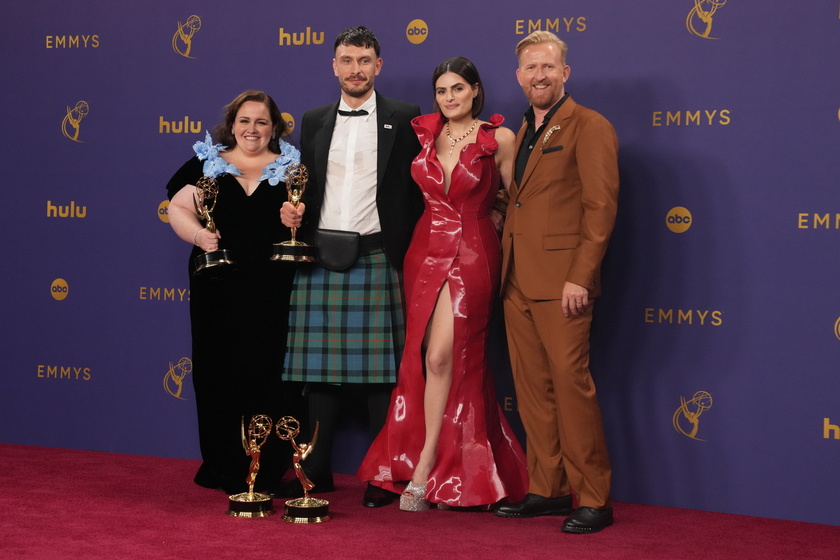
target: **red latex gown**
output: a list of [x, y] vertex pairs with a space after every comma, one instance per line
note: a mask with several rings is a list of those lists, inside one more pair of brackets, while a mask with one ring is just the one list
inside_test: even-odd
[[387, 422], [368, 452], [358, 472], [358, 478], [401, 494], [412, 475], [425, 440], [423, 338], [442, 285], [448, 280], [454, 317], [453, 374], [434, 464], [425, 496], [431, 502], [463, 507], [497, 503], [506, 497], [515, 502], [526, 495], [528, 483], [525, 457], [498, 404], [486, 356], [488, 325], [500, 278], [500, 242], [489, 215], [501, 180], [494, 158], [496, 149], [495, 130], [504, 120], [500, 115], [492, 115], [490, 123], [481, 125], [475, 143], [464, 145], [452, 174], [448, 194], [444, 191], [444, 172], [436, 156], [435, 139], [443, 128], [444, 120], [438, 113], [415, 118], [412, 122], [423, 148], [412, 164], [412, 175], [424, 194], [425, 211], [417, 225], [405, 259], [404, 276], [407, 310], [406, 340], [397, 385], [392, 396]]

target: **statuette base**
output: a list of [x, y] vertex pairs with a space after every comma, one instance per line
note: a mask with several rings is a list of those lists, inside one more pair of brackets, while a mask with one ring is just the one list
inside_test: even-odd
[[273, 244], [273, 253], [269, 260], [273, 261], [307, 263], [314, 262], [315, 260], [313, 247], [302, 242], [296, 241], [287, 241], [280, 243]]
[[270, 516], [275, 513], [272, 497], [259, 493], [250, 493], [247, 492], [229, 496], [229, 508], [226, 515], [241, 518], [258, 518]]
[[204, 253], [199, 255], [192, 260], [195, 268], [194, 274], [199, 275], [208, 274], [213, 269], [217, 269], [212, 272], [222, 272], [216, 267], [228, 267], [235, 266], [236, 263], [232, 260], [230, 253], [227, 249], [218, 249], [220, 250]]
[[307, 497], [285, 501], [285, 511], [281, 521], [292, 523], [298, 523], [302, 524], [327, 522], [330, 518], [329, 511], [329, 502], [326, 500]]

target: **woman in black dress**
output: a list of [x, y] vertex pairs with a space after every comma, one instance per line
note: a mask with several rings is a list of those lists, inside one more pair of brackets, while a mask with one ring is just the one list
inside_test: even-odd
[[[196, 155], [180, 168], [168, 183], [170, 225], [180, 238], [194, 246], [189, 260], [193, 374], [202, 462], [194, 481], [198, 484], [232, 494], [245, 491], [250, 460], [243, 449], [240, 426], [243, 418], [246, 428], [253, 414], [266, 414], [274, 418], [288, 414], [281, 378], [288, 325], [288, 306], [294, 268], [270, 260], [273, 244], [289, 238], [289, 230], [280, 223], [279, 209], [288, 196], [283, 179], [286, 166], [300, 158], [296, 149], [280, 138], [287, 128], [275, 103], [265, 92], [251, 90], [244, 92], [225, 107], [223, 120], [214, 128], [214, 136], [222, 145], [212, 145], [208, 134], [207, 142], [195, 144]], [[276, 438], [270, 438], [263, 449], [257, 489], [268, 489], [278, 485], [289, 464], [290, 449]], [[197, 197], [196, 182], [203, 176], [215, 177], [219, 190], [212, 214], [217, 230], [210, 232], [200, 220], [194, 201]], [[201, 254], [222, 248], [227, 250], [236, 266], [213, 266], [213, 275], [194, 275], [194, 259]]]

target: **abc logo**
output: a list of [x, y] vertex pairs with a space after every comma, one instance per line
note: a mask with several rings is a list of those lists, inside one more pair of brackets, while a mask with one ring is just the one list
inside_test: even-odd
[[682, 233], [690, 228], [692, 221], [692, 217], [690, 211], [683, 207], [673, 207], [668, 213], [666, 217], [666, 225], [673, 233]]
[[161, 221], [165, 223], [169, 223], [168, 212], [169, 200], [163, 200], [158, 207], [158, 216]]
[[419, 44], [425, 41], [428, 36], [428, 26], [425, 21], [416, 18], [409, 23], [406, 29], [406, 36], [409, 41], [414, 44]]
[[58, 301], [64, 300], [67, 296], [69, 292], [69, 287], [66, 281], [61, 278], [56, 278], [53, 282], [50, 288], [50, 292], [53, 298]]
[[288, 136], [294, 131], [295, 127], [295, 121], [293, 117], [290, 113], [282, 112], [281, 116], [286, 127], [286, 130], [283, 136]]

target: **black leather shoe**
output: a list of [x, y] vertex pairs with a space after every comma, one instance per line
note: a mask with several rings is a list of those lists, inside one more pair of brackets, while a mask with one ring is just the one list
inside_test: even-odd
[[397, 494], [391, 492], [368, 483], [363, 497], [362, 504], [364, 507], [373, 508], [383, 507], [392, 503], [396, 499]]
[[528, 518], [547, 515], [557, 516], [568, 515], [573, 512], [572, 499], [571, 495], [555, 498], [547, 498], [534, 494], [529, 493], [523, 500], [514, 503], [501, 505], [494, 512], [497, 516], [511, 518]]
[[595, 533], [613, 524], [614, 520], [612, 508], [597, 509], [586, 507], [580, 507], [571, 514], [565, 521], [562, 527], [562, 532], [581, 534]]
[[[299, 498], [304, 496], [303, 488], [298, 478], [272, 489], [267, 493], [271, 498], [278, 499]], [[309, 491], [310, 494], [331, 492], [335, 490], [334, 482], [330, 481], [319, 482], [313, 481], [315, 485], [313, 489]]]

